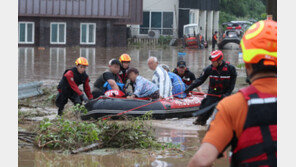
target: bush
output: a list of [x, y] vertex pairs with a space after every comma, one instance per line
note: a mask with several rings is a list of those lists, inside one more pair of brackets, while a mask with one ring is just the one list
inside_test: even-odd
[[148, 124], [146, 120], [149, 120], [151, 117], [151, 113], [148, 113], [141, 117], [133, 118], [128, 121], [127, 119], [124, 123], [109, 121], [98, 121], [95, 123], [74, 121], [66, 120], [62, 117], [56, 120], [51, 121], [47, 119], [42, 120], [36, 130], [37, 135], [35, 139], [35, 144], [39, 147], [66, 149], [70, 150], [78, 148], [95, 143], [100, 143], [100, 148], [140, 148], [144, 149], [151, 148], [161, 149], [168, 148], [175, 148], [180, 147], [169, 143], [164, 144], [157, 141], [155, 136], [153, 135], [153, 131], [152, 126]]

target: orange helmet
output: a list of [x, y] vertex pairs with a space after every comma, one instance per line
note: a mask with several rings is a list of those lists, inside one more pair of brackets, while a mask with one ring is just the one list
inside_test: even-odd
[[75, 64], [77, 65], [81, 65], [88, 66], [88, 63], [87, 59], [83, 57], [80, 57], [76, 59]]
[[131, 57], [127, 54], [122, 54], [119, 59], [120, 62], [130, 62], [131, 61]]
[[277, 22], [270, 20], [263, 20], [265, 21], [260, 21], [254, 24], [247, 30], [242, 39], [240, 43], [240, 45], [242, 49], [243, 55], [243, 59], [245, 63], [256, 64], [261, 60], [265, 60], [263, 62], [264, 65], [268, 65], [277, 66]]

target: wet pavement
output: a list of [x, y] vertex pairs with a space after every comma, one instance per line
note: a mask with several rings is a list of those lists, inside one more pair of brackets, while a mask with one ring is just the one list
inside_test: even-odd
[[[65, 70], [74, 66], [74, 61], [80, 56], [86, 57], [89, 61], [89, 66], [87, 72], [91, 79], [91, 87], [100, 74], [108, 68], [108, 61], [113, 58], [117, 58], [123, 53], [128, 53], [132, 59], [131, 66], [138, 68], [141, 75], [151, 80], [153, 72], [147, 67], [147, 60], [149, 56], [156, 56], [161, 64], [163, 63], [169, 65], [172, 69], [176, 66], [178, 59], [177, 52], [186, 52], [186, 56], [183, 58], [187, 63], [188, 68], [197, 76], [201, 73], [203, 68], [210, 64], [208, 56], [211, 51], [211, 45], [208, 49], [199, 50], [191, 49], [182, 49], [174, 47], [162, 48], [113, 48], [89, 48], [75, 47], [59, 48], [55, 47], [49, 48], [19, 47], [19, 53], [18, 57], [19, 69], [18, 75], [19, 83], [24, 83], [36, 81], [42, 81], [47, 85], [57, 85]], [[118, 166], [186, 166], [189, 160], [197, 150], [206, 131], [206, 127], [192, 125], [194, 118], [188, 118], [184, 119], [153, 120], [151, 124], [155, 127], [158, 140], [165, 142], [170, 142], [181, 145], [181, 149], [186, 153], [173, 155], [169, 154], [158, 154], [153, 151], [121, 150], [108, 149], [102, 150], [97, 150], [89, 153], [76, 155], [63, 154], [45, 150], [37, 150], [30, 147], [22, 147], [18, 149], [19, 157], [19, 166], [25, 167], [30, 166]], [[226, 46], [223, 51], [225, 60], [236, 66], [242, 63], [242, 59], [239, 55], [240, 50], [237, 45], [233, 45]], [[235, 92], [240, 88], [245, 85], [245, 73], [243, 69], [237, 69], [238, 75]], [[220, 167], [229, 166], [228, 160], [221, 158], [215, 162], [215, 165]], [[206, 83], [202, 85], [202, 90], [206, 93], [208, 84]]]

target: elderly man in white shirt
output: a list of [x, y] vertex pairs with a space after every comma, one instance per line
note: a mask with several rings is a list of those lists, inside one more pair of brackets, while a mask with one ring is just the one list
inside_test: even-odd
[[152, 80], [153, 84], [154, 83], [158, 86], [159, 90], [159, 98], [166, 98], [172, 96], [172, 85], [171, 80], [166, 70], [164, 70], [159, 64], [158, 66], [158, 61], [156, 57], [149, 57], [148, 60], [148, 65], [150, 69], [154, 71], [154, 72]]

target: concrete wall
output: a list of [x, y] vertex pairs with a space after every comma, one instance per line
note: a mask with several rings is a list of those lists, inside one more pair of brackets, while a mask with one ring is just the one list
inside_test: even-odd
[[213, 11], [207, 11], [207, 31], [206, 35], [207, 33], [206, 38], [209, 42], [210, 41], [212, 40], [213, 30]]
[[200, 31], [202, 36], [204, 36], [205, 38], [206, 34], [206, 28], [207, 24], [206, 26], [207, 20], [207, 11], [203, 10], [202, 10], [198, 13], [200, 13], [200, 17], [198, 18], [200, 18], [199, 23], [200, 27], [202, 27], [202, 30]]
[[217, 31], [218, 33], [219, 31], [219, 11], [214, 11], [213, 14], [213, 32]]

